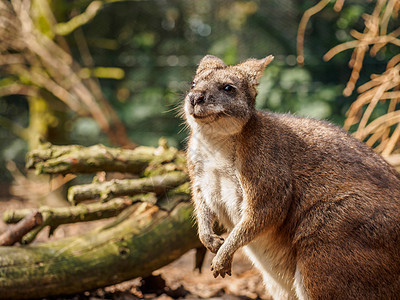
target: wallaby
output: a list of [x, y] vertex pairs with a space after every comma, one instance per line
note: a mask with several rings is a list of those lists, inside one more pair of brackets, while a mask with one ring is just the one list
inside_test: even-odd
[[[218, 57], [207, 55], [201, 60], [184, 103], [185, 117], [191, 130], [187, 153], [187, 158], [200, 241], [216, 255], [212, 261], [211, 269], [215, 277], [230, 275], [233, 255], [243, 245], [245, 252], [262, 274], [267, 288], [275, 299], [400, 299], [400, 176], [384, 159], [340, 128], [327, 122], [285, 114], [278, 114], [256, 110], [255, 103], [258, 82], [265, 68], [272, 60], [272, 55], [262, 59], [249, 59], [237, 65], [228, 66]], [[213, 223], [218, 220], [230, 233], [225, 240], [213, 232]]]

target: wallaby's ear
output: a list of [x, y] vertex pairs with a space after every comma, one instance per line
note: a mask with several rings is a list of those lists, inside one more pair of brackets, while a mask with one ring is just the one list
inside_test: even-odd
[[246, 73], [248, 77], [250, 85], [257, 85], [259, 80], [261, 77], [265, 68], [274, 58], [272, 55], [270, 55], [262, 59], [250, 59], [243, 62], [235, 66], [235, 67], [240, 69], [241, 71]]
[[226, 66], [223, 61], [219, 58], [215, 56], [211, 55], [206, 55], [206, 56], [202, 58], [197, 69], [196, 74], [196, 75], [200, 73], [205, 70], [210, 69], [217, 69], [226, 67]]

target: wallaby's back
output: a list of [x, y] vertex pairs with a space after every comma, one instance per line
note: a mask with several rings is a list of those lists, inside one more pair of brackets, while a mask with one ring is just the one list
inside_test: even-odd
[[[287, 176], [292, 198], [286, 217], [278, 229], [281, 233], [285, 232], [294, 247], [298, 268], [301, 272], [306, 290], [315, 299], [393, 299], [400, 298], [400, 181], [398, 173], [378, 155], [365, 145], [335, 126], [325, 122], [285, 115], [271, 114], [258, 112], [256, 118], [245, 126], [241, 135], [243, 139], [243, 152], [254, 157], [254, 150], [269, 156], [268, 162], [272, 161], [287, 170], [288, 174], [279, 173], [279, 181]], [[259, 136], [264, 136], [268, 142], [260, 143]], [[266, 163], [264, 167], [268, 168], [271, 164]]]

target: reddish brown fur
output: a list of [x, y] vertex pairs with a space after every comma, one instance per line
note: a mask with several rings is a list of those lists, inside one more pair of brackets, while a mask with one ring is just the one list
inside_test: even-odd
[[[226, 66], [218, 58], [206, 56], [200, 64], [194, 80], [195, 84], [185, 101], [186, 118], [192, 130], [188, 153], [188, 161], [200, 238], [207, 248], [217, 254], [212, 263], [212, 268], [215, 276], [229, 274], [233, 254], [240, 247], [247, 245], [250, 255], [266, 277], [273, 280], [274, 284], [266, 282], [275, 298], [322, 299], [395, 299], [400, 297], [400, 178], [397, 172], [372, 150], [337, 127], [326, 122], [289, 115], [274, 114], [255, 110], [254, 105], [257, 81], [271, 58], [260, 60], [250, 60], [236, 66]], [[213, 233], [212, 225], [217, 218], [231, 232], [225, 241]], [[235, 84], [234, 94], [223, 91], [225, 82]], [[196, 118], [196, 111], [200, 114], [203, 118]], [[238, 190], [228, 195], [231, 189]]]

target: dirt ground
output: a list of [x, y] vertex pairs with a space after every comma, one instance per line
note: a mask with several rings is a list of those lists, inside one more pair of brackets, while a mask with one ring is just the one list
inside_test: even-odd
[[[90, 300], [103, 299], [131, 300], [138, 299], [156, 299], [160, 300], [181, 299], [210, 299], [215, 300], [222, 299], [226, 300], [265, 299], [272, 299], [265, 291], [260, 274], [251, 265], [240, 250], [235, 254], [232, 272], [232, 276], [224, 278], [214, 278], [209, 268], [213, 255], [207, 252], [202, 272], [194, 270], [195, 250], [191, 250], [179, 259], [164, 267], [154, 272], [152, 277], [143, 279], [139, 278], [104, 288], [86, 292], [76, 295], [47, 298], [51, 299], [86, 299]], [[108, 222], [108, 220], [95, 221], [95, 222], [65, 225], [57, 229], [51, 240], [82, 233]], [[30, 202], [13, 199], [7, 195], [1, 195], [0, 200], [0, 217], [6, 209], [26, 208], [36, 206]], [[48, 232], [44, 231], [40, 233], [36, 242], [41, 242], [49, 240], [47, 236]], [[7, 225], [0, 220], [0, 233], [6, 231]]]

